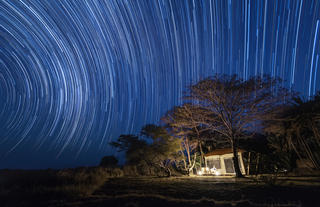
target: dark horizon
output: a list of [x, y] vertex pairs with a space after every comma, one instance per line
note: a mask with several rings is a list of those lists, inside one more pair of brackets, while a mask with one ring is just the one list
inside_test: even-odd
[[124, 157], [107, 144], [114, 140], [121, 134], [138, 134], [143, 125], [152, 123], [157, 124], [163, 115], [174, 106], [181, 104], [183, 93], [187, 86], [209, 76], [217, 74], [236, 74], [245, 80], [252, 76], [267, 74], [273, 77], [279, 77], [283, 79], [287, 88], [297, 91], [305, 98], [312, 96], [320, 89], [320, 1], [194, 1], [102, 1], [73, 3], [69, 1], [31, 1], [12, 2], [4, 0], [0, 5], [0, 168], [26, 168], [33, 169], [60, 168], [97, 165], [103, 155], [116, 155], [123, 163]]

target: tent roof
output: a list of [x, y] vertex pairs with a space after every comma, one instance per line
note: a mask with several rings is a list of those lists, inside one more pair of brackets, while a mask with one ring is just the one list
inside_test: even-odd
[[[214, 155], [220, 155], [233, 153], [232, 148], [227, 148], [223, 149], [217, 149], [204, 155], [206, 157]], [[242, 149], [238, 149], [238, 152], [242, 153], [242, 152], [246, 151]]]

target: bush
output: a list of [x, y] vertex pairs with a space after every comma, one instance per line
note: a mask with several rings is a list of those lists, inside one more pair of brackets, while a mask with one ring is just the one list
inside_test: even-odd
[[115, 177], [119, 177], [123, 176], [123, 171], [118, 168], [108, 168], [97, 167], [93, 168], [81, 168], [62, 170], [58, 172], [58, 176], [60, 180], [64, 185], [58, 189], [66, 192], [67, 194], [76, 196], [80, 195], [81, 196], [86, 196], [90, 195], [97, 189], [103, 185], [108, 178]]
[[118, 160], [113, 156], [106, 156], [102, 158], [100, 162], [100, 166], [105, 167], [116, 167], [118, 162]]
[[119, 168], [102, 168], [104, 169], [106, 174], [107, 174], [107, 177], [120, 177], [124, 176], [124, 174], [123, 170], [122, 170]]
[[125, 165], [124, 167], [123, 165], [123, 170], [124, 176], [138, 176], [139, 174], [137, 168], [137, 166], [133, 165]]

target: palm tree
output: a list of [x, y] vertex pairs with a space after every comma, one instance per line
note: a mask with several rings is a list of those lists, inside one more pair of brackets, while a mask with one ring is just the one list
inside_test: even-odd
[[283, 135], [286, 139], [286, 141], [293, 151], [294, 150], [300, 159], [304, 158], [308, 158], [312, 163], [313, 167], [319, 169], [320, 167], [320, 163], [319, 156], [318, 152], [320, 148], [320, 92], [317, 95], [306, 101], [299, 97], [295, 98], [293, 104], [282, 111], [277, 118], [277, 121], [273, 122], [266, 127], [266, 131], [279, 135]]

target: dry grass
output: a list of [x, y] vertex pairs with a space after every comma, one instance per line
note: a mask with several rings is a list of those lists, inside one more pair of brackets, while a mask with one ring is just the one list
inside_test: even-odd
[[35, 200], [38, 202], [55, 199], [73, 199], [90, 196], [93, 192], [104, 184], [108, 178], [123, 176], [122, 170], [118, 168], [112, 168], [92, 167], [90, 168], [82, 168], [59, 170], [4, 170], [0, 171], [0, 199], [2, 202], [1, 206], [24, 206], [24, 203], [29, 203]]
[[108, 178], [115, 177], [119, 177], [123, 176], [122, 170], [118, 168], [107, 168], [97, 167], [95, 168], [83, 168], [64, 170], [59, 171], [57, 174], [58, 179], [64, 184], [57, 187], [59, 191], [63, 192], [72, 196], [90, 196], [93, 192], [104, 184]]

